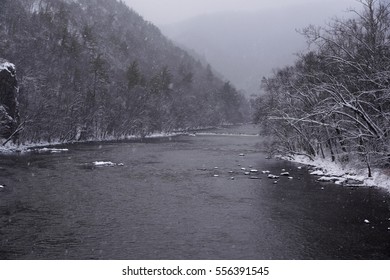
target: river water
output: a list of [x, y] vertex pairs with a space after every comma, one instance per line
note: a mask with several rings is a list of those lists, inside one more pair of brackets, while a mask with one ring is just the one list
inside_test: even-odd
[[[377, 188], [348, 188], [328, 183], [317, 183], [316, 177], [309, 175], [306, 168], [298, 169], [298, 165], [280, 160], [266, 159], [266, 155], [261, 150], [261, 138], [251, 135], [256, 133], [256, 128], [248, 126], [216, 130], [212, 132], [236, 134], [227, 135], [201, 134], [123, 143], [93, 143], [68, 145], [69, 152], [55, 153], [34, 153], [12, 156], [0, 156], [0, 184], [6, 186], [0, 190], [0, 259], [287, 259], [390, 259], [390, 195]], [[284, 169], [295, 179], [280, 178], [277, 184], [262, 173], [251, 176], [245, 175], [241, 168], [254, 168], [260, 171], [268, 170], [277, 175]], [[94, 161], [108, 161], [124, 164], [111, 167], [94, 167]]]

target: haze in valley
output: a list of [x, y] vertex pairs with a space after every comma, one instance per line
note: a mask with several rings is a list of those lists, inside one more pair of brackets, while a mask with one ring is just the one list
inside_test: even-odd
[[210, 63], [213, 69], [235, 85], [239, 89], [244, 91], [247, 96], [260, 93], [260, 87], [261, 79], [270, 75], [274, 69], [294, 63], [297, 54], [307, 49], [307, 44], [305, 38], [299, 31], [311, 24], [324, 26], [334, 17], [344, 17], [351, 16], [348, 11], [352, 9], [360, 9], [361, 4], [354, 0], [329, 1], [319, 0], [296, 0], [284, 1], [248, 0], [244, 1], [232, 0], [225, 1], [219, 0], [205, 1], [187, 0], [183, 1], [173, 0], [158, 1], [154, 0], [126, 0], [129, 6], [139, 13], [146, 19], [154, 23], [170, 38], [180, 46], [199, 58], [204, 63]]

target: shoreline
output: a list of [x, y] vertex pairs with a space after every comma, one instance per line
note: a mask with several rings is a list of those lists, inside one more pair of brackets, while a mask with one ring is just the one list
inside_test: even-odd
[[173, 130], [172, 132], [157, 132], [145, 136], [133, 135], [119, 136], [121, 137], [108, 136], [104, 138], [92, 138], [84, 140], [76, 141], [65, 141], [57, 140], [49, 142], [45, 141], [39, 142], [28, 142], [24, 144], [16, 145], [9, 142], [4, 146], [0, 145], [0, 155], [6, 155], [21, 154], [25, 153], [41, 148], [53, 148], [68, 145], [88, 143], [118, 143], [130, 141], [140, 141], [146, 139], [162, 139], [171, 137], [175, 137], [183, 135], [192, 135], [196, 134], [201, 135], [207, 135], [207, 131], [217, 129], [236, 126], [241, 124], [224, 124], [220, 126], [214, 126], [193, 128]]
[[112, 137], [110, 136], [103, 139], [90, 139], [78, 141], [60, 141], [44, 142], [46, 141], [38, 142], [33, 142], [17, 145], [11, 144], [9, 143], [4, 146], [0, 146], [0, 155], [12, 155], [28, 153], [34, 151], [45, 150], [50, 151], [52, 150], [57, 151], [66, 150], [64, 149], [54, 149], [57, 147], [67, 146], [77, 144], [110, 143], [118, 143], [132, 141], [141, 141], [145, 139], [162, 139], [172, 137], [189, 134], [184, 132], [175, 132], [173, 133], [155, 133], [148, 135], [144, 137], [141, 136], [131, 135], [119, 137]]
[[292, 158], [278, 156], [278, 158], [299, 164], [301, 164], [312, 168], [310, 175], [316, 176], [318, 182], [329, 182], [348, 187], [377, 187], [390, 192], [390, 176], [385, 174], [382, 169], [374, 168], [372, 171], [372, 177], [367, 177], [367, 169], [358, 168], [356, 165], [350, 164], [343, 166], [341, 164], [320, 158], [315, 158], [312, 162], [308, 157], [297, 155]]

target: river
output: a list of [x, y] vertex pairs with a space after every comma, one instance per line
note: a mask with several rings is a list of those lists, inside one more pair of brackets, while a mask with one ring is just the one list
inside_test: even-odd
[[[268, 158], [261, 150], [261, 137], [255, 136], [256, 128], [247, 126], [215, 130], [211, 133], [119, 143], [90, 143], [67, 145], [68, 152], [54, 153], [46, 152], [7, 156], [0, 155], [0, 184], [6, 186], [0, 190], [0, 259], [172, 259], [390, 259], [390, 195], [378, 188], [348, 188], [328, 183], [318, 183], [315, 176], [309, 175], [307, 168], [299, 169], [297, 164]], [[268, 170], [277, 175], [284, 169], [294, 178], [281, 177], [276, 184], [263, 173], [247, 175], [240, 168]], [[110, 161], [120, 165], [98, 167], [93, 165], [94, 161]], [[220, 133], [227, 133], [232, 135], [216, 135]]]

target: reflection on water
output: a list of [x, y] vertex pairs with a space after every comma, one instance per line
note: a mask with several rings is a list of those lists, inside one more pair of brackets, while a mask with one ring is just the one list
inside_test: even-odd
[[[351, 189], [327, 183], [319, 183], [304, 170], [298, 170], [294, 164], [275, 160], [266, 160], [264, 154], [257, 148], [260, 138], [252, 137], [209, 136], [184, 136], [168, 139], [156, 139], [143, 142], [69, 145], [69, 152], [57, 153], [38, 153], [20, 156], [0, 156], [0, 183], [6, 187], [0, 191], [0, 259], [388, 259], [390, 255], [390, 196], [379, 189], [367, 188]], [[252, 180], [240, 169], [251, 167], [260, 170], [268, 170], [277, 175], [283, 168], [290, 172], [294, 179], [281, 178], [277, 184], [262, 174], [257, 175], [260, 179]], [[256, 134], [255, 129], [241, 128], [220, 129], [219, 133], [239, 133]], [[111, 161], [125, 166], [97, 167], [91, 164], [96, 161]]]

